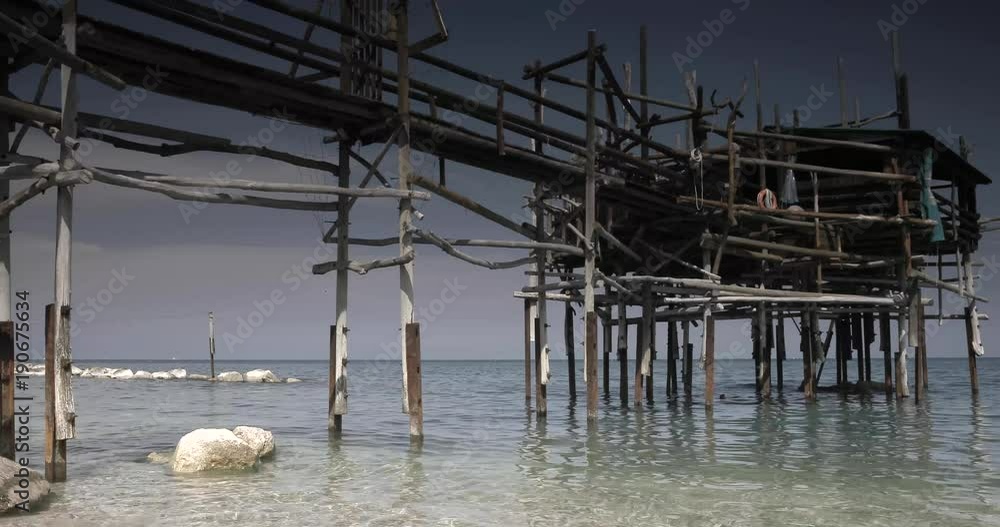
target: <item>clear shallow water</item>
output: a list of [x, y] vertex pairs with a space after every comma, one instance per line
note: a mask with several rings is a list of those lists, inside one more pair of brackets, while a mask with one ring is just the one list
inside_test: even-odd
[[[663, 394], [665, 362], [654, 364], [657, 403], [640, 412], [622, 408], [617, 398], [616, 364], [612, 364], [612, 399], [602, 401], [598, 427], [588, 427], [583, 397], [574, 408], [566, 397], [566, 363], [554, 362], [548, 418], [541, 424], [524, 407], [522, 362], [424, 362], [425, 441], [421, 449], [409, 445], [407, 417], [400, 413], [399, 364], [355, 361], [350, 366], [350, 410], [342, 439], [332, 441], [326, 430], [326, 362], [226, 362], [218, 370], [266, 368], [307, 381], [290, 385], [213, 384], [193, 381], [121, 381], [76, 378], [79, 438], [69, 443], [69, 482], [54, 486], [55, 497], [44, 512], [0, 518], [0, 525], [615, 525], [1000, 525], [1000, 412], [996, 393], [1000, 386], [1000, 360], [980, 360], [981, 394], [977, 402], [970, 398], [965, 360], [930, 359], [931, 388], [926, 403], [888, 401], [883, 395], [843, 398], [836, 394], [821, 394], [819, 404], [806, 405], [796, 390], [802, 363], [787, 361], [785, 394], [761, 405], [755, 402], [751, 361], [720, 361], [717, 366], [717, 393], [727, 395], [707, 418], [701, 399], [701, 373], [696, 371], [694, 400], [667, 403]], [[170, 450], [182, 435], [198, 427], [231, 427], [243, 424], [262, 426], [276, 433], [278, 456], [255, 473], [206, 476], [174, 476], [166, 467], [145, 462], [148, 452]], [[185, 366], [191, 373], [208, 373], [206, 362], [129, 363], [81, 362], [80, 366], [109, 365], [158, 370]], [[35, 439], [41, 440], [43, 405], [33, 405]], [[33, 467], [42, 467], [41, 441], [31, 442]], [[32, 378], [32, 390], [41, 399], [41, 378]]]

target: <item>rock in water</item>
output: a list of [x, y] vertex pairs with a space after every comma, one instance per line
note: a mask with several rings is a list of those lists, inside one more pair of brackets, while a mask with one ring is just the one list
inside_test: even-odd
[[274, 455], [275, 445], [273, 434], [269, 431], [257, 427], [239, 426], [233, 429], [233, 434], [248, 444], [257, 451], [258, 457], [264, 458]]
[[171, 463], [171, 455], [166, 453], [161, 453], [153, 452], [147, 455], [147, 459], [150, 463], [157, 464], [167, 464]]
[[144, 370], [140, 370], [135, 372], [132, 378], [139, 380], [149, 380], [153, 378], [151, 373]]
[[192, 374], [187, 376], [188, 381], [189, 380], [209, 380], [210, 378], [209, 376], [200, 374]]
[[[44, 479], [43, 475], [33, 470], [29, 470], [6, 458], [0, 458], [0, 512], [6, 512], [16, 508], [22, 510], [26, 508], [30, 511], [33, 506], [46, 498], [50, 491], [49, 483]], [[22, 487], [21, 482], [25, 479], [23, 469], [27, 474], [27, 490]]]
[[303, 381], [301, 380], [296, 378], [288, 377], [285, 382], [288, 383], [300, 383]]
[[168, 372], [173, 378], [178, 379], [185, 379], [188, 375], [186, 369], [173, 369]]
[[246, 382], [257, 383], [276, 383], [281, 381], [274, 373], [269, 370], [264, 370], [259, 369], [248, 371], [245, 375]]
[[80, 376], [83, 372], [84, 370], [76, 366], [71, 366], [71, 375], [76, 376]]
[[174, 378], [169, 372], [153, 372], [152, 375], [152, 379], [157, 380], [170, 380]]
[[243, 376], [241, 373], [233, 371], [220, 373], [216, 376], [216, 380], [222, 382], [243, 382], [244, 380]]
[[114, 372], [111, 376], [112, 379], [121, 380], [126, 380], [133, 379], [135, 375], [131, 369], [122, 369]]
[[254, 467], [258, 460], [257, 451], [229, 430], [221, 429], [199, 429], [186, 434], [178, 443], [172, 464], [172, 469], [179, 473], [189, 473], [205, 471], [228, 470], [246, 470]]

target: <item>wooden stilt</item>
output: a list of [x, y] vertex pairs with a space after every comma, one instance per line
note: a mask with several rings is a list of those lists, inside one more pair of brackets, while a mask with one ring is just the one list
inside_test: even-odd
[[864, 369], [865, 375], [864, 382], [868, 383], [872, 383], [871, 352], [871, 346], [874, 342], [875, 338], [874, 327], [874, 313], [863, 313], [863, 347]]
[[596, 312], [591, 312], [586, 314], [585, 323], [585, 363], [586, 373], [587, 397], [588, 419], [593, 420], [597, 418], [598, 391], [598, 371], [597, 334], [597, 320], [598, 316]]
[[[586, 122], [586, 146], [584, 218], [584, 234], [589, 243], [593, 242], [596, 224], [596, 161], [597, 139], [596, 116], [596, 73], [598, 54], [596, 31], [590, 30], [587, 35], [588, 51], [587, 55]], [[585, 331], [585, 380], [587, 387], [587, 413], [588, 421], [595, 421], [597, 416], [597, 318], [595, 301], [594, 280], [596, 268], [596, 252], [592, 249], [585, 251], [585, 274], [584, 309], [586, 326]]]
[[524, 299], [524, 372], [525, 398], [526, 404], [530, 406], [532, 387], [532, 376], [531, 359], [533, 339], [532, 300], [528, 299]]
[[693, 346], [690, 341], [690, 321], [685, 320], [681, 322], [683, 342], [683, 374], [684, 394], [686, 398], [692, 395], [693, 367]]
[[920, 290], [916, 288], [916, 295], [915, 299], [916, 309], [917, 338], [918, 344], [916, 348], [915, 365], [915, 388], [916, 396], [915, 401], [918, 402], [925, 400], [927, 383], [926, 380], [926, 335], [923, 303], [920, 300]]
[[[398, 0], [396, 17], [397, 57], [398, 78], [397, 82], [398, 110], [401, 132], [398, 136], [398, 147], [399, 189], [406, 191], [411, 190], [412, 170], [410, 132], [411, 126], [410, 101], [409, 44], [408, 12], [409, 0]], [[411, 370], [407, 363], [409, 355], [406, 348], [406, 326], [414, 321], [414, 264], [412, 260], [399, 266], [400, 292], [400, 311], [402, 350], [402, 365], [403, 413], [410, 414], [409, 401], [408, 375]], [[400, 202], [399, 211], [399, 242], [400, 256], [413, 253], [412, 213], [412, 200], [403, 198]]]
[[973, 328], [975, 312], [972, 308], [967, 307], [964, 311], [965, 315], [966, 332], [967, 336], [967, 345], [968, 365], [970, 376], [970, 385], [973, 396], [979, 395], [979, 384], [977, 362], [977, 357], [973, 342]]
[[820, 342], [818, 318], [813, 308], [807, 311], [803, 311], [802, 320], [802, 333], [804, 355], [803, 358], [803, 385], [804, 395], [807, 402], [815, 400], [816, 394], [814, 366], [816, 355], [821, 352], [822, 346]]
[[10, 321], [0, 322], [0, 457], [14, 459], [15, 451], [15, 422], [14, 418], [15, 406], [15, 340], [14, 323]]
[[210, 377], [214, 382], [215, 378], [215, 366], [214, 362], [215, 352], [215, 336], [214, 313], [210, 311], [209, 316], [209, 342], [210, 364]]
[[[603, 393], [605, 397], [610, 397], [610, 364], [613, 345], [612, 331], [610, 318], [604, 318], [602, 321], [603, 358], [602, 363], [602, 381]], [[610, 317], [610, 307], [608, 310], [608, 317]]]
[[51, 482], [65, 481], [67, 472], [66, 461], [66, 441], [57, 438], [57, 416], [58, 403], [56, 399], [57, 388], [55, 371], [57, 362], [56, 351], [56, 335], [57, 311], [54, 304], [48, 304], [45, 311], [46, 344], [45, 375], [45, 469], [46, 479]]
[[777, 320], [777, 325], [775, 333], [777, 377], [777, 387], [779, 392], [783, 392], [784, 379], [783, 374], [783, 363], [786, 357], [786, 346], [785, 335], [784, 318], [783, 313], [779, 311], [776, 316]]
[[619, 366], [619, 396], [623, 407], [627, 407], [629, 398], [628, 363], [628, 336], [627, 309], [624, 297], [620, 297], [619, 303], [617, 308], [618, 322], [617, 326], [618, 330], [618, 345], [617, 350]]
[[[966, 329], [968, 361], [971, 393], [974, 397], [979, 395], [979, 384], [977, 362], [977, 347], [981, 346], [978, 328], [978, 311], [974, 299], [964, 310]], [[970, 296], [975, 297], [975, 276], [973, 271], [972, 254], [963, 251], [961, 260], [962, 268], [961, 272], [964, 277], [964, 284], [967, 292]]]
[[855, 356], [857, 371], [857, 384], [863, 383], [865, 376], [863, 354], [864, 343], [863, 324], [861, 314], [856, 313], [851, 315], [851, 330], [853, 350], [856, 352]]
[[646, 376], [649, 371], [650, 358], [649, 354], [653, 313], [654, 308], [650, 284], [644, 284], [642, 291], [643, 304], [642, 319], [637, 334], [636, 362], [634, 388], [634, 403], [637, 408], [641, 407], [645, 391]]
[[[706, 304], [703, 319], [704, 330], [703, 343], [703, 364], [705, 375], [705, 379], [704, 398], [706, 407], [710, 408], [714, 405], [715, 355], [715, 320], [711, 310], [711, 304]], [[711, 270], [712, 264], [712, 255], [710, 249], [703, 249], [703, 267], [706, 271]]]
[[880, 346], [883, 353], [883, 381], [887, 395], [891, 394], [893, 390], [893, 384], [891, 352], [891, 322], [889, 313], [880, 313], [880, 323], [879, 331], [880, 339]]
[[410, 422], [410, 438], [420, 440], [423, 436], [423, 413], [422, 390], [422, 380], [420, 323], [410, 323], [405, 326], [405, 338], [407, 342], [406, 350], [407, 356], [408, 379], [407, 394]]
[[[536, 415], [541, 418], [547, 414], [547, 387], [542, 376], [546, 373], [543, 368], [544, 352], [544, 346], [542, 337], [544, 329], [544, 320], [540, 317], [534, 320], [535, 334], [537, 337], [535, 343], [535, 367]], [[539, 312], [542, 312], [541, 305], [542, 300], [539, 300]]]
[[656, 343], [656, 331], [655, 306], [652, 310], [654, 315], [650, 317], [650, 325], [648, 345], [648, 367], [646, 372], [644, 385], [645, 389], [646, 401], [650, 404], [654, 402], [654, 366], [657, 358]]
[[845, 345], [846, 337], [844, 333], [844, 328], [843, 317], [838, 317], [835, 322], [836, 326], [836, 347], [835, 351], [836, 373], [836, 386], [843, 388], [846, 382], [845, 378], [846, 374], [844, 364]]
[[667, 354], [667, 379], [666, 396], [673, 397], [677, 395], [678, 388], [677, 385], [677, 373], [676, 369], [678, 349], [677, 322], [669, 320], [668, 325]]
[[905, 316], [900, 316], [897, 320], [898, 348], [895, 354], [895, 371], [896, 379], [895, 386], [897, 399], [909, 398], [908, 376], [906, 358], [907, 339], [905, 335], [907, 323]]
[[771, 343], [768, 312], [764, 309], [760, 309], [757, 315], [760, 326], [758, 331], [761, 344], [760, 346], [761, 356], [760, 360], [761, 366], [761, 396], [768, 399], [771, 395]]
[[[338, 198], [337, 227], [337, 257], [335, 315], [334, 337], [331, 342], [329, 379], [330, 389], [328, 407], [328, 427], [341, 433], [343, 425], [343, 417], [348, 411], [347, 397], [348, 315], [349, 261], [350, 198], [341, 194]], [[338, 145], [338, 186], [345, 188], [350, 187], [350, 143], [343, 139]], [[411, 287], [409, 297], [403, 302], [409, 302], [409, 306], [412, 311], [412, 275], [404, 272], [401, 265], [401, 284], [406, 274], [406, 283]], [[350, 15], [350, 2], [343, 2], [342, 15]], [[350, 92], [350, 75], [346, 79], [342, 79], [342, 88]], [[402, 308], [401, 315], [406, 310]]]
[[564, 305], [564, 330], [565, 348], [568, 370], [568, 391], [571, 400], [575, 400], [577, 395], [576, 380], [576, 368], [574, 338], [574, 330], [573, 309], [570, 301], [566, 301]]

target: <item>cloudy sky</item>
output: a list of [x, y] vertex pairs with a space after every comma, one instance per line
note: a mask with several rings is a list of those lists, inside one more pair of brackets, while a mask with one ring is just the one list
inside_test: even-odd
[[[851, 100], [860, 96], [863, 115], [879, 114], [894, 107], [888, 48], [882, 32], [888, 23], [901, 26], [904, 62], [911, 79], [913, 127], [965, 135], [974, 149], [974, 160], [988, 175], [1000, 168], [994, 124], [1000, 117], [995, 95], [999, 86], [992, 65], [1000, 46], [984, 2], [958, 1], [707, 0], [699, 2], [656, 2], [588, 0], [513, 0], [506, 2], [441, 1], [452, 40], [433, 52], [460, 64], [518, 83], [523, 65], [536, 59], [553, 60], [584, 48], [587, 29], [596, 28], [613, 64], [638, 61], [638, 25], [649, 24], [652, 95], [679, 100], [682, 96], [678, 62], [698, 72], [698, 80], [724, 97], [735, 93], [757, 58], [761, 64], [765, 109], [779, 103], [784, 112], [805, 103], [815, 87], [833, 90], [836, 57], [845, 57]], [[162, 196], [93, 184], [77, 188], [74, 233], [73, 301], [78, 329], [73, 345], [76, 358], [206, 358], [207, 312], [216, 312], [219, 357], [225, 359], [325, 359], [335, 299], [334, 275], [296, 277], [316, 254], [332, 259], [334, 248], [318, 241], [332, 215], [220, 205], [194, 208]], [[417, 307], [424, 310], [424, 355], [432, 359], [520, 358], [522, 351], [522, 304], [511, 295], [527, 281], [522, 270], [487, 271], [456, 261], [432, 247], [419, 246], [416, 270]], [[36, 328], [41, 328], [42, 306], [52, 300], [55, 193], [50, 192], [17, 211], [13, 218], [13, 286], [31, 293]], [[398, 276], [395, 270], [381, 270], [364, 277], [351, 276], [349, 325], [353, 359], [372, 359], [392, 353], [398, 339]], [[236, 159], [244, 178], [288, 182], [333, 180], [322, 174], [269, 161], [222, 154], [195, 154], [161, 159], [99, 145], [88, 159], [96, 165], [206, 178]], [[128, 118], [243, 141], [270, 125], [266, 119], [153, 94], [129, 108]], [[99, 0], [85, 3], [84, 14], [110, 16], [128, 27], [232, 57], [285, 70], [288, 65]], [[509, 216], [518, 216], [529, 187], [520, 181], [449, 163], [449, 186]], [[439, 199], [418, 205], [426, 216], [421, 225], [447, 237], [510, 238], [506, 231]], [[396, 207], [392, 201], [359, 201], [352, 214], [352, 236], [384, 237], [396, 234]], [[275, 135], [272, 148], [336, 161], [335, 145], [322, 145], [323, 131], [290, 125]], [[123, 95], [81, 78], [81, 110], [119, 116]], [[962, 322], [953, 322], [931, 336], [932, 355], [961, 357], [965, 352]], [[243, 3], [231, 12], [296, 34], [303, 25]], [[471, 96], [475, 85], [420, 65], [417, 76]], [[12, 77], [10, 89], [19, 97], [31, 99], [41, 68], [36, 65]], [[723, 324], [719, 340], [720, 354], [736, 348], [732, 356], [748, 356], [737, 326]], [[31, 132], [21, 153], [55, 158], [57, 148], [38, 132]], [[415, 36], [430, 34], [429, 1], [413, 1]], [[839, 119], [836, 98], [816, 110], [806, 124], [826, 124]], [[979, 200], [985, 216], [997, 215], [996, 189], [985, 189]], [[392, 255], [397, 248], [352, 249], [354, 260]], [[987, 234], [980, 255], [992, 263], [998, 244]], [[58, 106], [58, 75], [53, 77], [44, 103]], [[717, 32], [708, 46], [691, 45], [709, 25]], [[555, 87], [549, 94], [579, 105], [579, 95]], [[478, 251], [489, 259], [512, 259], [520, 256], [500, 251]], [[277, 290], [285, 300], [271, 310], [264, 304]], [[424, 175], [437, 174], [436, 162], [428, 161], [417, 170]], [[249, 333], [239, 327], [253, 316], [263, 321]], [[315, 41], [332, 44], [337, 37], [317, 30]], [[561, 356], [561, 329], [554, 328], [554, 350]], [[986, 280], [984, 294], [996, 296], [997, 285]], [[672, 144], [675, 131], [665, 130], [658, 139]], [[562, 308], [555, 305], [549, 313], [561, 324]], [[988, 323], [984, 329], [988, 344], [997, 333]], [[511, 102], [510, 109], [528, 114], [529, 107]], [[395, 155], [383, 165], [394, 174]], [[581, 123], [565, 123], [581, 133]], [[583, 78], [578, 68], [569, 75]]]

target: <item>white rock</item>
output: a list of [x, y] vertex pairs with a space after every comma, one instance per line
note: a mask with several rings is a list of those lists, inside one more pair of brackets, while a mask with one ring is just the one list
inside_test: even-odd
[[222, 382], [244, 382], [243, 376], [240, 372], [230, 371], [217, 374], [216, 380]]
[[24, 467], [6, 458], [0, 458], [0, 512], [7, 512], [16, 507], [20, 503], [24, 501], [24, 496], [17, 493], [26, 491], [29, 509], [34, 511], [34, 505], [45, 499], [50, 491], [50, 487], [43, 475], [33, 470], [28, 470], [27, 482], [27, 489], [22, 488], [20, 484], [23, 479], [19, 474]]
[[35, 372], [44, 372], [46, 368], [44, 363], [40, 363], [42, 364], [29, 364], [28, 367], [28, 371]]
[[269, 431], [257, 427], [239, 426], [233, 429], [232, 433], [255, 449], [259, 458], [265, 458], [274, 455], [275, 445], [273, 434]]
[[189, 380], [209, 380], [210, 378], [209, 376], [200, 374], [192, 374], [187, 376], [188, 381]]
[[199, 429], [189, 433], [180, 439], [174, 454], [172, 468], [175, 472], [186, 473], [214, 470], [242, 470], [253, 468], [258, 460], [257, 451], [229, 430], [221, 429]]
[[114, 372], [111, 376], [112, 379], [119, 380], [129, 380], [134, 378], [134, 372], [130, 369], [121, 369]]
[[280, 382], [280, 379], [269, 370], [264, 370], [258, 369], [246, 372], [245, 377], [246, 382], [255, 383], [275, 383]]
[[167, 464], [171, 463], [172, 459], [171, 454], [167, 453], [161, 453], [153, 452], [147, 455], [147, 459], [150, 463], [157, 464]]
[[144, 370], [140, 370], [135, 372], [132, 378], [136, 380], [152, 380], [152, 373]]
[[174, 378], [169, 372], [152, 372], [152, 379], [157, 380], [170, 380]]
[[71, 366], [71, 375], [76, 376], [80, 376], [84, 370], [76, 366]]
[[84, 371], [81, 375], [81, 377], [102, 378], [111, 378], [112, 374], [118, 370], [113, 368], [100, 367], [98, 368], [91, 368]]
[[178, 379], [185, 379], [188, 375], [186, 369], [173, 369], [168, 372], [173, 378]]
[[288, 377], [285, 382], [288, 383], [299, 383], [304, 382], [301, 380], [296, 378]]

